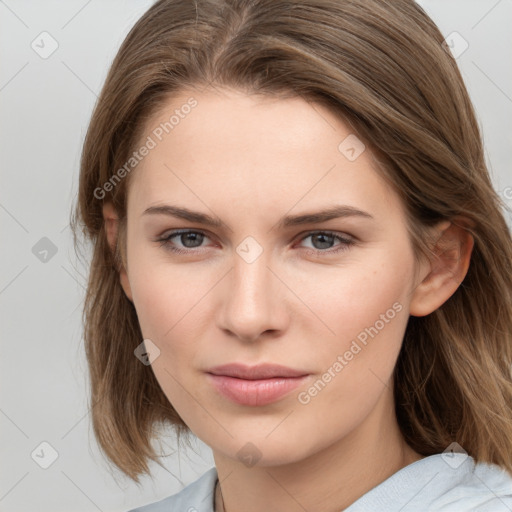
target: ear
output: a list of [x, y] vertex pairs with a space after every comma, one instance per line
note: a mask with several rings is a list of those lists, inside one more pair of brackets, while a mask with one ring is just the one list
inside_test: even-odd
[[[115, 254], [118, 235], [119, 218], [112, 203], [110, 202], [105, 202], [103, 206], [103, 216], [105, 224], [105, 229], [108, 243], [111, 249], [113, 254]], [[129, 300], [133, 302], [131, 289], [125, 267], [121, 264], [119, 269], [120, 281], [123, 289]]]
[[437, 309], [453, 295], [464, 279], [469, 268], [471, 256], [474, 245], [474, 238], [466, 228], [468, 220], [460, 218], [450, 221], [446, 221], [436, 226], [434, 233], [437, 239], [433, 248], [433, 257], [428, 262], [424, 262], [421, 266], [421, 281], [413, 292], [410, 307], [410, 315], [419, 317], [428, 315]]

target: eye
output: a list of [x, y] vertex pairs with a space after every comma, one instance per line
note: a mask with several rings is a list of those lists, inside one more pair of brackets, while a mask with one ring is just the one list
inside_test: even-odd
[[[162, 238], [158, 240], [162, 246], [163, 246], [167, 249], [180, 254], [184, 254], [193, 252], [193, 249], [197, 249], [205, 238], [207, 238], [205, 234], [199, 231], [185, 230], [180, 230], [178, 231], [174, 231]], [[171, 239], [178, 238], [185, 248], [176, 247]]]
[[[308, 252], [314, 255], [333, 254], [337, 254], [342, 251], [348, 250], [349, 247], [355, 244], [355, 240], [347, 236], [343, 236], [334, 232], [324, 231], [314, 231], [309, 233], [301, 239], [302, 241], [311, 238], [313, 246], [313, 250], [309, 251]], [[333, 249], [330, 247], [335, 240], [339, 241], [337, 248]]]
[[[355, 244], [355, 240], [347, 236], [343, 236], [334, 232], [324, 231], [314, 231], [308, 233], [299, 240], [303, 241], [311, 238], [314, 247], [310, 250], [306, 247], [308, 253], [316, 256], [326, 254], [332, 255], [347, 250], [351, 245]], [[198, 251], [196, 249], [201, 249], [201, 245], [204, 240], [208, 238], [206, 234], [200, 231], [194, 230], [176, 230], [157, 240], [166, 249], [178, 254], [190, 254]], [[182, 247], [177, 246], [173, 239], [177, 239], [182, 245]], [[334, 250], [331, 246], [337, 240], [339, 243]]]

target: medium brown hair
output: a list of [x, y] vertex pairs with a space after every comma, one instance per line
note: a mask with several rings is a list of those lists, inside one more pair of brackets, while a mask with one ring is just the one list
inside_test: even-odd
[[[430, 316], [410, 317], [394, 374], [394, 391], [398, 423], [408, 445], [424, 456], [442, 452], [455, 440], [478, 462], [496, 463], [512, 473], [512, 239], [501, 209], [506, 207], [493, 188], [484, 159], [484, 151], [475, 114], [456, 62], [443, 45], [443, 36], [421, 7], [411, 0], [159, 0], [140, 18], [123, 42], [113, 62], [96, 105], [85, 140], [81, 162], [78, 199], [72, 220], [77, 247], [80, 228], [93, 251], [83, 315], [85, 348], [90, 372], [92, 421], [96, 438], [107, 457], [137, 483], [139, 474], [149, 473], [148, 461], [161, 462], [151, 442], [157, 435], [155, 425], [173, 425], [179, 437], [189, 430], [162, 391], [152, 371], [133, 355], [143, 338], [134, 307], [121, 288], [118, 265], [125, 264], [126, 198], [130, 175], [120, 180], [100, 201], [97, 193], [129, 159], [150, 119], [174, 93], [215, 85], [237, 89], [248, 93], [301, 98], [326, 106], [349, 123], [381, 163], [382, 174], [391, 182], [403, 201], [415, 254], [427, 254], [426, 229], [444, 220], [466, 219], [464, 226], [476, 240], [468, 273], [452, 297]], [[108, 245], [102, 212], [103, 200], [112, 202], [121, 220], [115, 254]]]

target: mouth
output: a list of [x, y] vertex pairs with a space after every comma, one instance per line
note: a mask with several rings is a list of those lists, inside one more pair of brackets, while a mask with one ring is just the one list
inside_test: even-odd
[[235, 363], [212, 368], [206, 372], [208, 379], [216, 390], [225, 397], [240, 405], [257, 406], [263, 406], [277, 401], [305, 382], [310, 373], [282, 366], [266, 364], [250, 367], [241, 364]]

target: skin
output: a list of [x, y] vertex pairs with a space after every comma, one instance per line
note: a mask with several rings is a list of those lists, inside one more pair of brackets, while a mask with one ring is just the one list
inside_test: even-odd
[[[447, 301], [467, 273], [472, 246], [470, 234], [447, 221], [435, 227], [437, 260], [416, 260], [407, 231], [405, 213], [399, 197], [381, 177], [368, 148], [352, 163], [337, 148], [352, 131], [349, 126], [325, 108], [300, 98], [280, 99], [225, 90], [184, 91], [173, 99], [149, 122], [144, 138], [192, 95], [199, 104], [146, 156], [133, 173], [128, 194], [127, 260], [119, 275], [126, 294], [135, 305], [143, 336], [152, 340], [162, 352], [151, 366], [166, 396], [195, 435], [212, 448], [226, 510], [252, 512], [292, 511], [326, 512], [342, 510], [397, 471], [423, 457], [404, 443], [394, 412], [392, 376], [409, 315], [426, 316]], [[259, 407], [237, 405], [218, 393], [209, 383], [204, 372], [213, 366], [237, 361], [252, 365], [264, 362], [278, 363], [311, 373], [305, 385], [274, 403]], [[349, 347], [358, 334], [374, 324], [397, 302], [402, 308], [307, 405], [299, 402], [298, 393], [311, 387]], [[348, 205], [368, 213], [374, 218], [348, 217], [281, 229], [277, 223], [283, 216], [317, 211], [332, 205]], [[143, 215], [147, 207], [165, 204], [176, 205], [219, 217], [228, 227], [214, 228], [164, 215]], [[185, 255], [175, 254], [156, 240], [176, 229], [200, 230], [205, 238], [174, 237], [170, 244], [190, 252]], [[264, 252], [250, 264], [235, 251], [248, 235], [254, 238]], [[117, 215], [110, 203], [104, 203], [104, 213], [109, 241], [113, 248], [117, 237]], [[325, 229], [355, 241], [336, 254], [340, 240], [317, 237]], [[242, 447], [255, 454], [256, 463], [249, 467], [237, 454]]]

